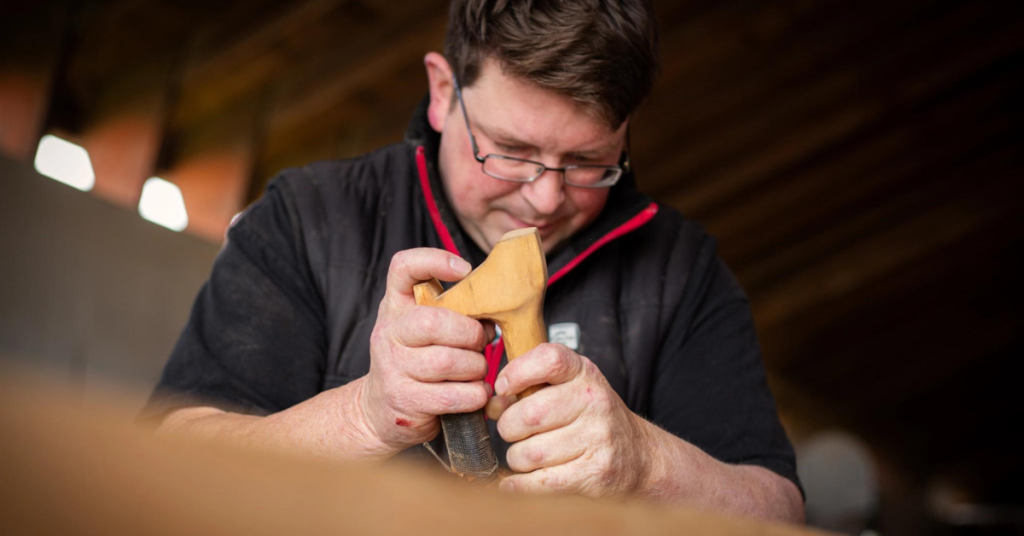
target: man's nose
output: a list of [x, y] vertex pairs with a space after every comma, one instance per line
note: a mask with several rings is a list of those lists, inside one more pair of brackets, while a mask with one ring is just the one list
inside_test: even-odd
[[530, 183], [523, 185], [523, 195], [533, 208], [541, 215], [549, 215], [555, 213], [564, 201], [565, 195], [562, 171], [548, 169], [539, 177]]

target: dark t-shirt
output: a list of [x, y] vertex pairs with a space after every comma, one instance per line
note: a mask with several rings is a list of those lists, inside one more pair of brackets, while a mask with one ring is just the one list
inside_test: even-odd
[[[453, 247], [476, 266], [484, 258], [461, 231], [446, 204], [431, 156], [437, 139], [416, 135], [415, 123], [411, 143], [390, 146], [355, 160], [320, 163], [283, 173], [231, 230], [144, 414], [153, 417], [174, 408], [202, 403], [244, 413], [267, 414], [284, 410], [323, 391], [364, 376], [369, 370], [369, 339], [393, 254], [414, 247]], [[630, 409], [724, 462], [761, 465], [797, 483], [793, 451], [781, 426], [766, 381], [747, 300], [731, 274], [715, 254], [714, 240], [673, 210], [655, 205], [633, 189], [631, 176], [614, 187], [604, 212], [566, 247], [547, 257], [552, 281], [545, 300], [545, 321], [559, 337], [594, 362]], [[502, 460], [507, 446], [492, 429], [492, 439]]]

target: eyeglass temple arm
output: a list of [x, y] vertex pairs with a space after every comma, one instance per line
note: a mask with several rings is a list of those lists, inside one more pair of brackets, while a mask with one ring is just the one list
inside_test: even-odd
[[621, 166], [625, 173], [629, 173], [631, 170], [630, 155], [631, 157], [631, 125], [627, 125], [626, 137], [625, 144], [625, 157], [624, 161]]
[[462, 113], [472, 146], [474, 158], [482, 163], [484, 159], [479, 156], [479, 149], [469, 123], [468, 116], [463, 99], [460, 86], [457, 79], [453, 73], [453, 84], [463, 113]]

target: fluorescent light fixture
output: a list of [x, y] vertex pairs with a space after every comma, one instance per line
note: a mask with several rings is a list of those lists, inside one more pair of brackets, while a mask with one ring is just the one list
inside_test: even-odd
[[158, 177], [151, 177], [144, 184], [138, 209], [140, 214], [144, 219], [178, 232], [184, 230], [188, 225], [188, 217], [185, 205], [180, 189], [174, 184]]
[[40, 141], [34, 163], [36, 171], [43, 175], [83, 191], [88, 191], [92, 189], [95, 183], [95, 176], [87, 150], [82, 147], [52, 135], [46, 134]]

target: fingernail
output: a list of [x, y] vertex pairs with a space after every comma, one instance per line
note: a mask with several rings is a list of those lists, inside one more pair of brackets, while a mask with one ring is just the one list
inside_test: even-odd
[[471, 270], [471, 265], [467, 261], [455, 256], [449, 257], [449, 263], [450, 267], [458, 273], [464, 276], [468, 274]]
[[488, 393], [488, 398], [492, 397], [494, 394], [494, 389], [491, 385], [490, 383], [485, 382], [485, 386]]
[[508, 388], [508, 381], [503, 377], [498, 377], [495, 383], [495, 392], [502, 396], [506, 396]]
[[499, 490], [505, 492], [514, 492], [515, 487], [513, 482], [510, 479], [506, 478], [499, 483]]

